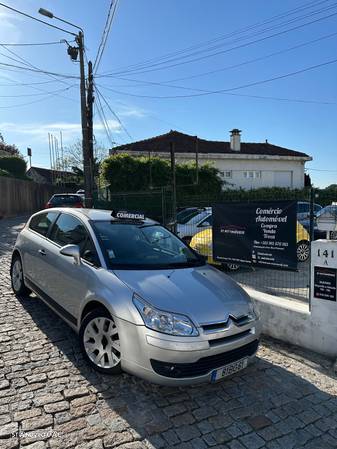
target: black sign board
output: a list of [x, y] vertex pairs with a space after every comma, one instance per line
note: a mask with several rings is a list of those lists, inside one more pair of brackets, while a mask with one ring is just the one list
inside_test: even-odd
[[297, 203], [293, 201], [260, 201], [258, 202], [238, 202], [220, 203], [213, 206], [213, 253], [215, 260], [226, 263], [234, 263], [242, 265], [254, 265], [280, 269], [297, 270], [296, 243]]
[[337, 283], [336, 285], [337, 275], [337, 269], [323, 267], [319, 267], [315, 266], [314, 269], [314, 296], [315, 298], [327, 300], [336, 302], [336, 291]]
[[121, 211], [112, 211], [111, 214], [113, 217], [118, 219], [125, 220], [138, 220], [142, 221], [145, 220], [145, 215], [143, 212], [135, 211], [119, 210]]

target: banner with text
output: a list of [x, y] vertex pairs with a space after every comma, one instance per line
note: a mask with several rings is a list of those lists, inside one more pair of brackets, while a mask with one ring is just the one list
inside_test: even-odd
[[254, 265], [280, 269], [297, 270], [296, 244], [297, 208], [297, 201], [257, 201], [255, 202], [237, 202], [221, 203], [213, 205], [213, 255], [215, 260], [226, 263], [234, 263], [242, 265]]

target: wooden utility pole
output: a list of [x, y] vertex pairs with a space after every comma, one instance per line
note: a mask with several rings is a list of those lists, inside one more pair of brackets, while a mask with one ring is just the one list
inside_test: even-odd
[[87, 117], [87, 103], [86, 94], [85, 77], [84, 54], [84, 50], [83, 33], [80, 31], [76, 37], [76, 41], [78, 45], [79, 56], [80, 66], [80, 87], [81, 109], [82, 138], [83, 160], [84, 183], [85, 197], [85, 207], [90, 208], [93, 206], [92, 181], [92, 170], [90, 162], [89, 137]]
[[173, 228], [173, 232], [176, 232], [176, 228], [177, 222], [176, 224], [177, 210], [176, 189], [176, 180], [175, 159], [175, 146], [174, 142], [170, 142], [170, 146], [171, 166], [171, 171], [172, 191], [172, 198]]
[[93, 89], [93, 70], [92, 63], [90, 60], [88, 63], [88, 82], [87, 105], [87, 122], [88, 130], [89, 162], [90, 166], [91, 178], [92, 193], [94, 192], [95, 188], [94, 168], [95, 164], [94, 153], [93, 127], [93, 104], [94, 100]]
[[200, 183], [199, 182], [199, 141], [197, 135], [196, 137], [195, 146], [196, 156], [196, 160], [195, 158], [196, 164], [196, 184]]

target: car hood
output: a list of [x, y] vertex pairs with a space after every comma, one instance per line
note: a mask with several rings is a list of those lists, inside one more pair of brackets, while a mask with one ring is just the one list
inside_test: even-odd
[[201, 267], [165, 270], [113, 270], [117, 277], [122, 281], [134, 292], [155, 307], [162, 310], [187, 315], [197, 324], [226, 321], [229, 315], [238, 317], [248, 313], [250, 300], [247, 293], [227, 275], [212, 267], [206, 265]]

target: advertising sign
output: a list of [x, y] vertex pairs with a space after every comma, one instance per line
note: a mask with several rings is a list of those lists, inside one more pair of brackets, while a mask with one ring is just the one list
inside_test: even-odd
[[213, 206], [213, 254], [216, 261], [227, 263], [234, 263], [242, 265], [253, 265], [273, 268], [293, 270], [297, 270], [296, 239], [297, 205], [296, 201], [258, 201], [254, 202], [238, 202], [220, 203]]
[[331, 268], [320, 267], [314, 266], [314, 297], [319, 299], [323, 299], [336, 302], [336, 294], [337, 282], [336, 284], [337, 276], [337, 269]]

